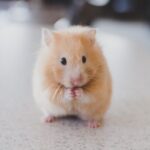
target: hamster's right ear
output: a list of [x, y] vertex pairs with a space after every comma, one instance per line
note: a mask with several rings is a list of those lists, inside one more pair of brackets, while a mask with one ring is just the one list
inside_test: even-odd
[[52, 33], [49, 29], [45, 28], [42, 28], [42, 36], [41, 43], [42, 41], [42, 46], [47, 47], [51, 44], [52, 37]]

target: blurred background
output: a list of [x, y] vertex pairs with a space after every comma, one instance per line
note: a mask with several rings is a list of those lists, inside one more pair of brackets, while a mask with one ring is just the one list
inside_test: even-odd
[[[44, 150], [52, 149], [59, 150], [83, 149], [92, 150], [96, 150], [100, 149], [107, 150], [139, 150], [148, 150], [150, 147], [150, 98], [150, 13], [150, 0], [16, 0], [0, 0], [0, 134], [0, 150], [14, 150], [21, 149]], [[40, 113], [35, 106], [32, 95], [32, 72], [38, 50], [40, 46], [41, 32], [41, 27], [47, 27], [51, 29], [58, 29], [65, 28], [71, 25], [79, 25], [77, 24], [93, 26], [97, 29], [97, 38], [107, 59], [113, 78], [113, 95], [111, 107], [105, 119], [105, 125], [98, 130], [92, 131], [82, 126], [82, 122], [74, 120], [63, 120], [51, 126], [47, 126], [40, 123]]]
[[45, 23], [54, 24], [56, 23], [76, 25], [75, 24], [89, 25], [93, 24], [94, 21], [101, 18], [112, 18], [122, 20], [130, 20], [135, 21], [140, 20], [148, 22], [150, 22], [150, 4], [149, 0], [17, 0], [19, 1], [11, 0], [0, 0], [0, 18], [1, 22], [8, 21], [24, 22]]

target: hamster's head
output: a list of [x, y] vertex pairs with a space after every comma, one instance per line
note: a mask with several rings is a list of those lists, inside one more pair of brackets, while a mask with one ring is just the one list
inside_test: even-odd
[[56, 82], [60, 84], [66, 88], [82, 87], [92, 80], [95, 76], [99, 66], [100, 68], [100, 52], [95, 40], [95, 33], [96, 33], [95, 29], [91, 28], [83, 27], [73, 27], [67, 30], [51, 32], [47, 30], [43, 31], [44, 32], [43, 36], [44, 42], [46, 49], [43, 51], [47, 51], [46, 55], [47, 59], [48, 69], [49, 70], [51, 75], [55, 81]]

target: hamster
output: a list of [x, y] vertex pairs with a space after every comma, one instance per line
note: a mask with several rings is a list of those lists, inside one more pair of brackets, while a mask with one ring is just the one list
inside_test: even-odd
[[100, 126], [100, 122], [104, 115], [107, 110], [111, 100], [112, 90], [111, 76], [104, 56], [99, 45], [96, 40], [96, 29], [89, 27], [78, 26], [74, 26], [63, 30], [51, 31], [48, 29], [42, 29], [42, 41], [41, 48], [39, 52], [33, 73], [33, 93], [36, 103], [43, 113], [45, 117], [45, 122], [52, 122], [58, 117], [70, 115], [75, 115], [82, 119], [86, 121], [88, 126], [92, 128], [96, 128]]

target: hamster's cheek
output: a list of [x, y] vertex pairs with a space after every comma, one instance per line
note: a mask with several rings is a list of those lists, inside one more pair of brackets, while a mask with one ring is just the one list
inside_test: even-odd
[[55, 79], [57, 82], [61, 82], [63, 78], [63, 71], [61, 69], [57, 68], [54, 69], [56, 70], [53, 70], [54, 75]]
[[71, 83], [68, 76], [64, 76], [61, 81], [61, 82], [64, 86], [68, 88], [71, 87]]
[[87, 83], [88, 81], [88, 75], [87, 77], [86, 73], [84, 73], [82, 82], [80, 83], [83, 85]]

